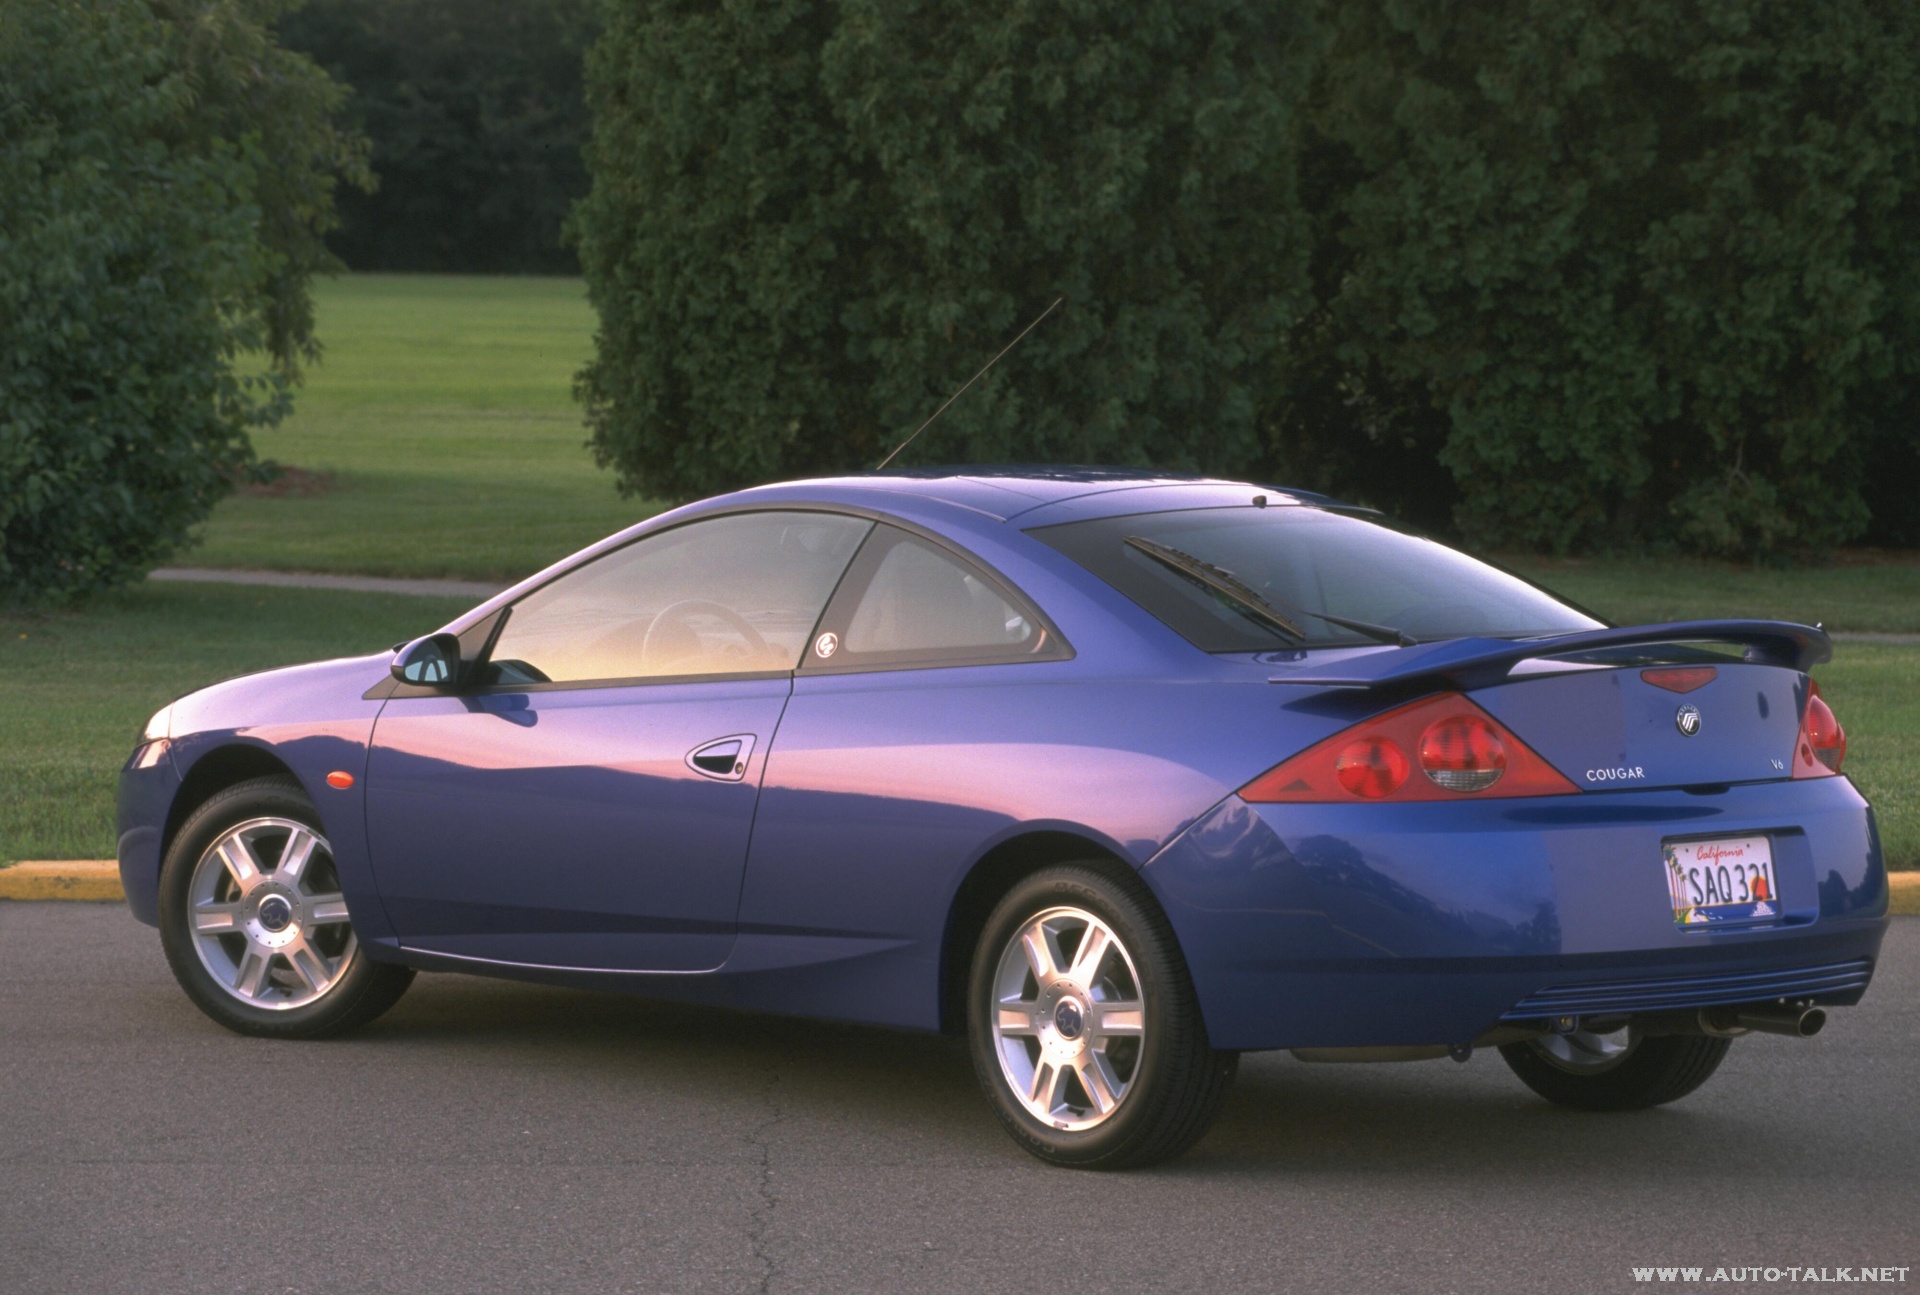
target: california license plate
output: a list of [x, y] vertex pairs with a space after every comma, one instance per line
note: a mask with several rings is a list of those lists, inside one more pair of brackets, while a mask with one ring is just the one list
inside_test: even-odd
[[1769, 838], [1765, 836], [1665, 843], [1663, 850], [1675, 920], [1681, 925], [1694, 926], [1775, 917], [1780, 911]]

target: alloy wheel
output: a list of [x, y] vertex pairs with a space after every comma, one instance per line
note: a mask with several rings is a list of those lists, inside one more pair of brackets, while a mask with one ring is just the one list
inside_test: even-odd
[[1131, 954], [1106, 921], [1079, 907], [1063, 906], [1046, 909], [1023, 923], [1003, 948], [993, 981], [993, 1039], [1004, 1079], [1016, 1099], [1034, 1117], [1056, 1130], [1075, 1132], [1096, 1128], [1113, 1116], [1134, 1088], [1147, 1026], [1145, 1004]]
[[283, 1011], [306, 1006], [327, 995], [352, 964], [357, 947], [328, 842], [309, 825], [289, 818], [258, 817], [238, 823], [217, 836], [197, 861], [189, 884], [188, 911], [193, 947], [204, 969], [231, 998], [253, 1007]]

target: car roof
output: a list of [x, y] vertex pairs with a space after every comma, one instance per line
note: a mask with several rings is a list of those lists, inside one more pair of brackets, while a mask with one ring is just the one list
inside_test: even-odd
[[864, 502], [882, 512], [899, 507], [902, 497], [953, 504], [998, 520], [1026, 527], [1094, 517], [1248, 501], [1251, 494], [1277, 495], [1276, 503], [1332, 504], [1337, 501], [1315, 492], [1198, 474], [1155, 472], [1141, 469], [1079, 466], [967, 465], [872, 472], [799, 480], [752, 488], [706, 502], [713, 504], [807, 498], [851, 503]]
[[968, 465], [907, 469], [795, 480], [758, 486], [694, 502], [642, 520], [537, 572], [457, 618], [446, 628], [461, 631], [561, 573], [650, 532], [714, 513], [742, 508], [800, 504], [865, 509], [950, 532], [970, 532], [974, 545], [1008, 523], [1022, 530], [1059, 523], [1180, 508], [1245, 506], [1258, 494], [1276, 503], [1340, 506], [1334, 499], [1308, 491], [1186, 473], [1157, 473], [1135, 468]]

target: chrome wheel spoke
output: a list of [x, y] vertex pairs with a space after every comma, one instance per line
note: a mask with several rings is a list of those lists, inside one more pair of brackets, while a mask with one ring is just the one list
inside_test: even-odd
[[1065, 976], [1083, 988], [1091, 989], [1111, 942], [1111, 934], [1102, 926], [1088, 926]]
[[193, 929], [196, 935], [211, 935], [238, 932], [240, 928], [240, 905], [230, 903], [209, 903], [196, 906], [192, 911]]
[[997, 1027], [1000, 1034], [1012, 1036], [1031, 1036], [1039, 1033], [1028, 1004], [1003, 1004], [998, 1008]]
[[1098, 1032], [1105, 1036], [1138, 1036], [1144, 1033], [1144, 1009], [1138, 1001], [1127, 1000], [1098, 1004]]
[[250, 999], [258, 999], [268, 983], [268, 975], [272, 954], [249, 942], [245, 949], [235, 971], [234, 989], [240, 996]]
[[1035, 923], [1028, 927], [1020, 937], [1028, 968], [1036, 982], [1042, 984], [1056, 977], [1059, 971], [1059, 954], [1053, 937], [1043, 924]]
[[1087, 1052], [1076, 1062], [1075, 1070], [1082, 1087], [1093, 1103], [1096, 1112], [1102, 1116], [1109, 1114], [1117, 1104], [1116, 1090], [1121, 1087], [1116, 1077], [1110, 1074], [1107, 1068], [1105, 1058], [1097, 1052]]
[[241, 834], [235, 833], [223, 840], [216, 848], [216, 852], [234, 883], [242, 892], [249, 890], [259, 879], [261, 871], [249, 845]]
[[311, 897], [308, 906], [310, 923], [317, 926], [341, 923], [349, 920], [348, 910], [343, 896], [337, 893]]
[[325, 989], [333, 978], [332, 970], [325, 956], [311, 942], [303, 940], [284, 950], [289, 962], [310, 990], [317, 992]]
[[289, 886], [298, 888], [319, 842], [317, 836], [310, 831], [299, 829], [289, 834], [275, 870], [275, 878]]

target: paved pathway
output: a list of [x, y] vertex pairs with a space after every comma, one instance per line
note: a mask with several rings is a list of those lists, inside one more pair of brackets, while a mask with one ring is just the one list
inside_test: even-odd
[[465, 597], [481, 600], [491, 597], [507, 586], [491, 582], [392, 578], [365, 576], [190, 568], [158, 568], [149, 573], [150, 580], [167, 582], [224, 583], [442, 597]]

